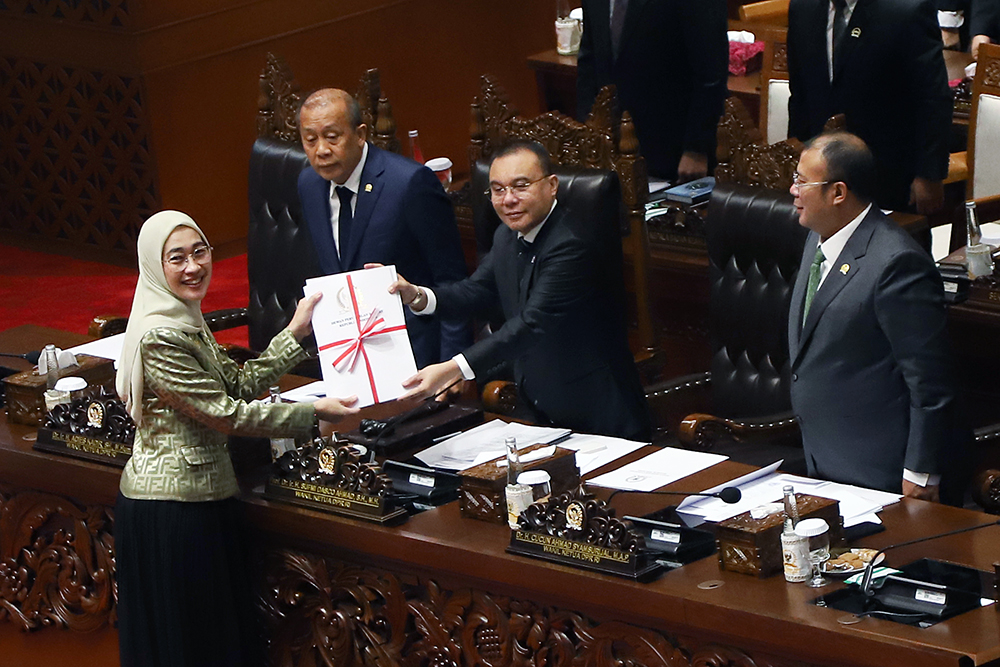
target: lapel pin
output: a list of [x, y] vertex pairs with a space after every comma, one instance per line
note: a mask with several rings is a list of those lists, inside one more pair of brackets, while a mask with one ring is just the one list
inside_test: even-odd
[[849, 264], [846, 263], [841, 265], [840, 270], [840, 271], [843, 275], [847, 275], [848, 271], [849, 272], [850, 268]]
[[854, 38], [860, 38], [861, 34], [861, 29], [860, 27], [856, 27], [852, 29], [851, 33], [851, 37]]
[[370, 183], [365, 185], [365, 192], [371, 192], [373, 188], [372, 183], [371, 185]]

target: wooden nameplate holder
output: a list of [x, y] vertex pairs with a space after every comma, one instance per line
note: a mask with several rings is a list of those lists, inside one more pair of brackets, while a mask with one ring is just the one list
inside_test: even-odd
[[68, 404], [57, 405], [48, 413], [44, 425], [39, 429], [33, 449], [49, 453], [77, 458], [119, 467], [123, 467], [131, 455], [136, 426], [119, 398], [111, 393], [103, 393], [97, 397], [81, 397]]
[[378, 463], [362, 463], [357, 449], [345, 441], [332, 441], [328, 438], [319, 438], [281, 456], [274, 464], [274, 473], [266, 483], [264, 495], [267, 499], [297, 505], [319, 511], [385, 524], [405, 521], [407, 514], [405, 507], [398, 507], [394, 497], [392, 481]]
[[521, 528], [512, 531], [507, 552], [547, 560], [569, 566], [642, 581], [652, 579], [661, 568], [650, 551], [646, 549], [644, 539], [633, 530], [629, 522], [615, 518], [613, 510], [581, 488], [552, 496], [549, 500], [531, 505], [520, 515]]

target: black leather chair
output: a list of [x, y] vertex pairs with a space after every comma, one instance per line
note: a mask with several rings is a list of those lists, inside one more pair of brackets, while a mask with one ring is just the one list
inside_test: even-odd
[[713, 353], [709, 372], [670, 380], [648, 388], [647, 395], [654, 421], [655, 439], [664, 443], [678, 438], [683, 446], [726, 453], [737, 460], [760, 466], [785, 457], [787, 470], [804, 472], [800, 435], [790, 411], [790, 366], [787, 343], [787, 326], [790, 298], [807, 232], [800, 224], [789, 193], [720, 182], [712, 195], [705, 225], [710, 268], [710, 334]]
[[308, 162], [301, 146], [267, 138], [259, 138], [254, 143], [250, 160], [248, 185], [249, 199], [249, 222], [247, 242], [249, 297], [247, 312], [250, 348], [256, 351], [264, 350], [271, 339], [287, 325], [302, 294], [302, 287], [306, 279], [319, 275], [318, 265], [308, 232], [302, 219], [297, 190], [298, 175]]
[[[623, 273], [622, 234], [624, 215], [619, 180], [614, 170], [583, 169], [556, 165], [553, 172], [559, 177], [558, 202], [573, 212], [569, 217], [578, 236], [601, 250], [600, 278], [620, 295], [615, 301], [621, 308], [617, 311], [607, 316], [624, 320], [626, 300]], [[501, 223], [486, 192], [489, 184], [489, 161], [477, 160], [470, 175], [471, 205], [477, 245], [477, 256], [481, 259], [491, 249], [494, 232]], [[512, 387], [494, 386], [485, 397], [489, 406], [513, 414], [516, 399], [511, 393]], [[493, 370], [485, 380], [510, 379], [509, 369], [503, 366]], [[493, 330], [502, 325], [503, 315], [498, 312], [489, 319]], [[497, 392], [506, 392], [502, 398], [497, 397]]]

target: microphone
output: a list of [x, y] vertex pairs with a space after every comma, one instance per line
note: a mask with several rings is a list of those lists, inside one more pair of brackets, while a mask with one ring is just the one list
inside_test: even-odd
[[31, 352], [21, 354], [17, 353], [8, 353], [0, 352], [0, 356], [23, 359], [36, 366], [41, 356], [41, 351], [33, 351]]
[[612, 492], [608, 498], [607, 503], [610, 504], [612, 498], [619, 493], [641, 493], [653, 495], [699, 496], [712, 497], [721, 499], [724, 503], [731, 504], [736, 504], [742, 499], [742, 493], [740, 489], [736, 487], [726, 487], [718, 492], [696, 492], [674, 491], [641, 491], [620, 489]]
[[977, 525], [943, 533], [911, 540], [890, 545], [883, 548], [874, 555], [867, 565], [861, 583], [861, 591], [867, 597], [871, 597], [875, 595], [875, 591], [872, 590], [872, 575], [876, 562], [881, 555], [890, 550], [936, 539], [973, 531], [983, 528], [1000, 525], [1000, 520], [992, 522]]

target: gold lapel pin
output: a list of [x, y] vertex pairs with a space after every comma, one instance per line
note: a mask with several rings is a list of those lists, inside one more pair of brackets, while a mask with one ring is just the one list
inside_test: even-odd
[[854, 38], [860, 38], [861, 34], [861, 28], [859, 27], [855, 27], [851, 32], [851, 37]]
[[845, 275], [849, 272], [850, 268], [849, 264], [844, 263], [846, 264], [842, 264], [840, 268], [840, 272], [844, 275]]
[[365, 191], [367, 192], [371, 192], [373, 188], [372, 183], [371, 185], [370, 183], [365, 185]]

